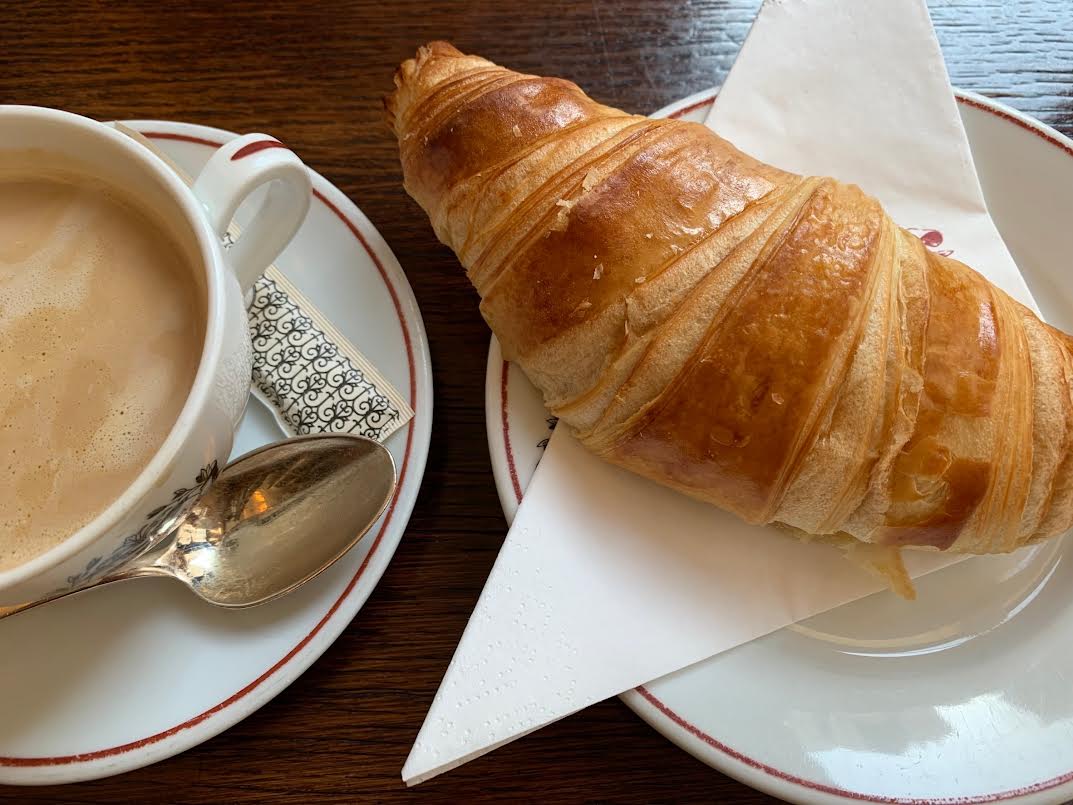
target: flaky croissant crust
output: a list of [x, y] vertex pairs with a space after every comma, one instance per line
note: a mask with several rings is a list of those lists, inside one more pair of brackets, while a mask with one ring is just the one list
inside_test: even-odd
[[801, 177], [760, 163], [699, 124], [634, 116], [596, 103], [569, 81], [519, 74], [435, 41], [401, 66], [386, 111], [398, 139], [406, 189], [428, 214], [438, 237], [455, 251], [482, 299], [481, 310], [505, 350], [543, 393], [548, 406], [590, 451], [618, 465], [735, 513], [751, 523], [775, 523], [846, 546], [881, 545], [906, 585], [897, 550], [906, 546], [975, 553], [1004, 552], [1067, 530], [1073, 519], [1073, 410], [1069, 340], [963, 264], [928, 250], [857, 187], [821, 177]]

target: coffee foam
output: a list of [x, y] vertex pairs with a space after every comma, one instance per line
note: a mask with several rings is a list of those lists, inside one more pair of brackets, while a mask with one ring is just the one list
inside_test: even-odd
[[130, 200], [100, 183], [68, 177], [29, 178], [0, 172], [0, 370], [5, 376], [0, 383], [0, 571], [18, 565], [56, 545], [101, 512], [125, 490], [161, 446], [188, 395], [199, 361], [204, 329], [203, 300], [187, 255], [168, 232], [140, 212]]

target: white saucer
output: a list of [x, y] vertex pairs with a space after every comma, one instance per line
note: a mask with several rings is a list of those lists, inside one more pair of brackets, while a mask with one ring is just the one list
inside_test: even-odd
[[[750, 785], [789, 800], [804, 802], [864, 802], [963, 805], [997, 802], [1068, 802], [1073, 792], [1073, 539], [1053, 543], [1047, 556], [992, 586], [950, 583], [954, 573], [971, 573], [988, 559], [975, 559], [918, 581], [919, 601], [908, 604], [885, 592], [798, 624], [623, 694], [623, 700], [664, 735], [701, 760]], [[1073, 141], [1010, 108], [970, 93], [956, 94], [990, 210], [1048, 322], [1073, 333], [1073, 283], [1069, 275], [1073, 241]], [[498, 491], [508, 519], [512, 517], [542, 453], [551, 425], [539, 395], [517, 368], [505, 363], [493, 337], [488, 362], [486, 408], [489, 444]], [[715, 95], [714, 88], [671, 105], [653, 115], [704, 121]], [[972, 602], [954, 592], [972, 589]]]
[[[204, 604], [177, 585], [151, 580], [129, 582], [0, 621], [0, 783], [39, 784], [78, 781], [115, 774], [161, 760], [207, 740], [256, 710], [296, 679], [340, 634], [368, 598], [397, 547], [413, 507], [428, 454], [432, 408], [432, 385], [428, 347], [420, 313], [408, 282], [387, 244], [360, 210], [323, 177], [312, 174], [315, 199], [301, 231], [276, 264], [382, 372], [409, 401], [417, 416], [387, 440], [400, 472], [400, 488], [381, 521], [352, 552], [330, 570], [291, 596], [249, 611], [221, 611]], [[236, 135], [218, 129], [172, 122], [130, 121], [194, 176], [216, 147]], [[235, 456], [284, 435], [262, 403], [252, 399], [233, 448]]]

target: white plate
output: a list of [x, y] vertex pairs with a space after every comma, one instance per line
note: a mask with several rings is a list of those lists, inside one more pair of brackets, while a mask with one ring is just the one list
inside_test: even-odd
[[[1007, 578], [972, 587], [972, 573], [986, 578], [987, 559], [977, 559], [917, 581], [920, 598], [914, 605], [884, 592], [788, 628], [625, 693], [621, 698], [660, 732], [699, 759], [759, 789], [793, 801], [911, 803], [1066, 802], [1073, 796], [1073, 597], [1073, 541], [1066, 539]], [[1073, 141], [1010, 108], [970, 93], [956, 93], [990, 210], [1048, 321], [1073, 333], [1073, 285], [1068, 276], [1073, 245]], [[493, 338], [488, 363], [485, 409], [496, 485], [507, 517], [511, 519], [540, 457], [551, 425], [539, 395], [517, 368], [505, 363]], [[653, 115], [703, 121], [715, 96], [714, 88], [671, 105]], [[948, 583], [958, 573], [971, 574], [960, 584]], [[978, 590], [971, 600], [954, 591]]]
[[[0, 621], [0, 783], [30, 784], [69, 782], [111, 775], [161, 760], [207, 740], [256, 710], [294, 681], [341, 633], [369, 596], [395, 551], [413, 507], [428, 454], [432, 409], [432, 389], [428, 346], [421, 317], [408, 282], [386, 243], [359, 209], [323, 177], [312, 174], [315, 199], [298, 235], [276, 264], [382, 372], [410, 402], [417, 416], [387, 441], [399, 469], [400, 487], [381, 521], [352, 552], [323, 575], [287, 598], [248, 611], [222, 611], [203, 604], [178, 585], [152, 580], [130, 582]], [[130, 121], [193, 175], [218, 145], [236, 135], [221, 130], [175, 122]], [[252, 399], [235, 441], [235, 456], [283, 436], [274, 418], [262, 404]]]

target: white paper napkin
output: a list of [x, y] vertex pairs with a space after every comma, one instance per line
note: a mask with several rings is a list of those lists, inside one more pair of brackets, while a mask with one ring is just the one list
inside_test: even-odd
[[[800, 620], [876, 591], [884, 586], [829, 547], [801, 544], [771, 529], [748, 526], [730, 515], [598, 461], [559, 428], [548, 445], [403, 771], [407, 784], [419, 783], [577, 710]], [[847, 0], [769, 0], [763, 7], [716, 102], [710, 122], [723, 135], [748, 152], [787, 169], [853, 181], [881, 199], [898, 222], [928, 233], [925, 242], [975, 266], [1015, 297], [1031, 305], [1028, 290], [987, 213], [940, 52], [923, 1], [864, 3]], [[907, 569], [916, 576], [951, 563], [950, 557], [906, 553]]]
[[925, 242], [976, 268], [1007, 293], [1039, 312], [1021, 275], [988, 214], [941, 52], [923, 0], [887, 0], [878, 4], [846, 0], [781, 0], [765, 3], [709, 115], [707, 125], [751, 155], [782, 168], [803, 174], [828, 175], [856, 184], [879, 199], [896, 222], [919, 233], [932, 232]]

